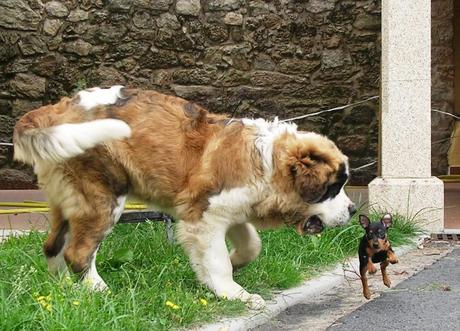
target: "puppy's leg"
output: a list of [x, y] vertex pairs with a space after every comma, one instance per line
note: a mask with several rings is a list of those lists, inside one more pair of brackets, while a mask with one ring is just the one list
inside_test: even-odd
[[389, 263], [393, 264], [398, 263], [398, 259], [396, 255], [392, 249], [393, 248], [390, 248], [387, 253], [387, 259]]
[[65, 220], [64, 220], [60, 210], [58, 208], [52, 207], [51, 210], [51, 228], [48, 237], [43, 246], [45, 255], [47, 259], [48, 269], [50, 273], [55, 275], [68, 273], [67, 266], [64, 257], [64, 250], [65, 248], [69, 230], [69, 223]]
[[391, 282], [387, 274], [386, 269], [389, 264], [389, 262], [390, 261], [386, 260], [380, 264], [381, 266], [381, 270], [382, 274], [383, 282], [385, 286], [389, 287], [391, 286]]
[[252, 224], [248, 223], [238, 224], [230, 227], [227, 233], [227, 238], [231, 241], [233, 248], [230, 254], [230, 259], [234, 270], [235, 270], [246, 265], [257, 258], [260, 253], [261, 249], [261, 241], [259, 236], [255, 228]]
[[178, 239], [189, 256], [192, 267], [197, 274], [197, 278], [218, 296], [223, 298], [232, 299], [238, 299], [244, 302], [252, 309], [262, 309], [265, 305], [265, 301], [258, 295], [249, 293], [233, 280], [232, 265], [226, 245], [225, 241], [225, 237], [228, 227], [228, 220], [218, 216], [210, 215], [205, 213], [201, 222], [187, 222], [181, 221], [178, 226]]
[[367, 263], [363, 264], [360, 264], [360, 275], [362, 283], [363, 290], [363, 294], [365, 298], [369, 300], [371, 296], [370, 291], [368, 285], [368, 281], [366, 276], [368, 265]]
[[372, 258], [370, 256], [368, 259], [367, 269], [369, 273], [369, 274], [373, 274], [377, 272], [377, 269], [376, 268], [372, 262]]

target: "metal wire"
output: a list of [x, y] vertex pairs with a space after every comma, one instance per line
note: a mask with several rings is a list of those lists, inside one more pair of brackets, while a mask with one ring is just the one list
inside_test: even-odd
[[371, 162], [355, 168], [350, 169], [352, 170], [350, 171], [355, 171], [363, 169], [371, 166], [377, 163], [377, 161], [373, 161]]
[[447, 112], [435, 109], [432, 109], [433, 112], [436, 112], [450, 116], [456, 119], [456, 120], [460, 120], [460, 116], [458, 116], [454, 114]]
[[295, 117], [282, 120], [278, 121], [280, 122], [284, 122], [293, 121], [300, 119], [311, 117], [319, 115], [323, 113], [330, 112], [332, 111], [345, 109], [351, 107], [367, 102], [371, 100], [377, 99], [380, 97], [378, 96], [373, 96], [363, 100], [342, 106], [332, 108], [324, 110], [319, 111], [314, 113], [303, 115]]

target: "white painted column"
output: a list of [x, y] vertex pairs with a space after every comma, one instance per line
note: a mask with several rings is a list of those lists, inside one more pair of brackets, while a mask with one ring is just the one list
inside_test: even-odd
[[431, 0], [382, 0], [382, 34], [381, 95], [380, 160], [381, 176], [369, 183], [369, 202], [371, 208], [382, 211], [388, 211], [412, 218], [422, 223], [424, 228], [431, 232], [438, 232], [443, 229], [444, 201], [443, 184], [441, 180], [431, 176]]

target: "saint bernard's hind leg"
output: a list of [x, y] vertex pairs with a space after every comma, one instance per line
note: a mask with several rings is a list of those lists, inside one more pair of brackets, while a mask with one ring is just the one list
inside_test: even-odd
[[93, 290], [103, 290], [107, 289], [107, 285], [97, 272], [96, 265], [96, 257], [97, 251], [102, 241], [109, 233], [120, 217], [123, 210], [126, 197], [121, 195], [114, 204], [114, 200], [107, 196], [107, 201], [103, 202], [99, 196], [97, 209], [92, 209], [90, 213], [82, 213], [69, 219], [70, 227], [70, 236], [68, 246], [65, 251], [64, 256], [67, 263], [74, 273], [81, 275], [83, 283]]
[[54, 275], [69, 273], [67, 267], [64, 257], [64, 251], [66, 247], [66, 243], [68, 238], [69, 226], [68, 221], [63, 219], [60, 209], [51, 206], [51, 228], [47, 239], [44, 244], [44, 252], [47, 260], [49, 272]]
[[261, 241], [259, 236], [255, 228], [252, 224], [248, 223], [244, 223], [242, 224], [238, 224], [230, 227], [227, 233], [227, 237], [233, 245], [233, 248], [230, 255], [230, 259], [234, 270], [244, 266], [256, 259], [260, 253], [261, 249]]
[[225, 241], [225, 237], [228, 227], [228, 221], [221, 217], [205, 213], [201, 222], [189, 222], [181, 221], [178, 226], [178, 239], [189, 256], [191, 265], [196, 273], [198, 279], [203, 283], [218, 296], [222, 298], [233, 299], [238, 299], [244, 302], [252, 309], [262, 309], [265, 305], [263, 298], [256, 294], [250, 294], [233, 280], [233, 270], [229, 255]]

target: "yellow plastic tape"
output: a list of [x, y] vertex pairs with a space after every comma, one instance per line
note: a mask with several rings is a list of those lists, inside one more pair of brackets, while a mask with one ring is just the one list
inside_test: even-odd
[[[0, 207], [22, 207], [24, 208], [8, 209], [0, 209], [0, 215], [13, 214], [34, 213], [49, 212], [50, 208], [46, 202], [32, 201], [26, 201], [22, 202], [0, 202]], [[146, 209], [147, 207], [146, 205], [138, 202], [129, 202], [125, 205], [125, 209], [132, 210], [137, 210]]]
[[30, 213], [34, 213], [49, 212], [49, 208], [34, 208], [28, 209], [25, 208], [21, 209], [0, 209], [0, 214], [15, 214]]

